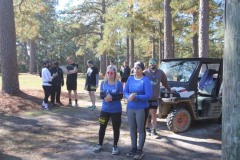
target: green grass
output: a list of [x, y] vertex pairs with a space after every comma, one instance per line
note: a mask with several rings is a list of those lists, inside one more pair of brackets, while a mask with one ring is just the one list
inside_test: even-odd
[[[20, 73], [19, 76], [20, 89], [29, 89], [42, 90], [42, 82], [40, 76], [36, 74], [34, 75], [26, 73]], [[81, 73], [78, 74], [77, 85], [77, 91], [80, 92], [84, 91], [85, 79], [85, 75], [84, 75]], [[64, 75], [64, 86], [62, 87], [62, 91], [65, 92], [67, 92], [66, 85], [66, 75]], [[2, 88], [2, 77], [0, 74], [0, 88]], [[99, 86], [97, 90], [98, 92], [99, 90]], [[99, 83], [100, 85], [100, 82]]]

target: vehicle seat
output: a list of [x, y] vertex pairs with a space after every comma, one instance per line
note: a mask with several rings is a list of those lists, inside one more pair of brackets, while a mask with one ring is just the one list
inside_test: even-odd
[[202, 77], [199, 82], [198, 87], [198, 110], [202, 110], [205, 103], [206, 104], [208, 104], [204, 101], [214, 101], [216, 98], [216, 79], [213, 78], [213, 75], [219, 72], [215, 71], [217, 70], [211, 69], [207, 69], [204, 73]]

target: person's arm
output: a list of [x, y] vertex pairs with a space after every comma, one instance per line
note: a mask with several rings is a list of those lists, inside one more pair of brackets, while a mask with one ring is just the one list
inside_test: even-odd
[[96, 87], [98, 87], [99, 79], [99, 74], [96, 74]]
[[118, 87], [118, 94], [116, 95], [112, 95], [112, 101], [121, 100], [123, 97], [123, 87], [121, 83], [121, 82], [118, 81], [117, 84], [118, 82], [117, 86], [118, 84], [117, 89]]
[[119, 93], [116, 95], [111, 95], [112, 97], [112, 101], [114, 101], [121, 100], [123, 97], [123, 93]]
[[125, 97], [127, 98], [125, 99], [128, 99], [130, 94], [129, 91], [129, 85], [131, 77], [129, 77], [125, 85], [124, 92], [123, 92]]
[[68, 70], [67, 74], [73, 74], [78, 72], [78, 69], [76, 65], [73, 70]]
[[103, 87], [104, 82], [103, 80], [100, 86], [100, 98], [103, 99], [105, 98], [107, 94], [105, 92], [104, 94]]
[[168, 84], [167, 78], [166, 74], [162, 71], [161, 80], [162, 85], [170, 92], [171, 92], [171, 90]]
[[99, 79], [99, 72], [97, 68], [95, 68], [94, 70], [96, 77], [95, 75], [96, 81], [96, 89], [98, 87]]
[[63, 71], [60, 67], [59, 69], [61, 73], [60, 77], [61, 79], [61, 83], [63, 87], [64, 84], [64, 80]]
[[137, 100], [147, 100], [151, 98], [152, 96], [152, 86], [150, 80], [147, 78], [145, 78], [144, 81], [144, 94], [140, 95], [136, 94], [135, 97]]

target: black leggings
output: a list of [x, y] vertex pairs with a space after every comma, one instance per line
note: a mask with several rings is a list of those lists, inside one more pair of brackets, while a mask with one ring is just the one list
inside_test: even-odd
[[109, 119], [111, 118], [112, 122], [113, 131], [114, 137], [114, 145], [116, 145], [116, 147], [119, 139], [120, 134], [121, 118], [121, 112], [119, 113], [110, 113], [101, 111], [99, 119], [100, 128], [99, 131], [99, 144], [102, 145], [103, 143], [104, 138], [105, 134], [105, 133]]
[[48, 99], [51, 94], [52, 90], [52, 86], [43, 86], [45, 96], [44, 97], [44, 102], [47, 103], [48, 103]]

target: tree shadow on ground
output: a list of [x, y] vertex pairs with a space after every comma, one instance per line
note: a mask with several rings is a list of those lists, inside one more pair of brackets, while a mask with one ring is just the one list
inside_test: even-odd
[[[92, 150], [98, 140], [98, 128], [99, 130], [98, 118], [100, 111], [100, 107], [92, 111], [85, 107], [80, 106], [84, 104], [79, 103], [80, 107], [55, 107], [48, 111], [33, 111], [31, 115], [25, 116], [24, 115], [18, 116], [0, 115], [0, 122], [1, 126], [0, 129], [8, 130], [10, 133], [5, 135], [1, 140], [5, 144], [13, 144], [13, 146], [9, 146], [6, 150], [13, 150], [17, 148], [22, 153], [29, 153], [29, 156], [33, 157], [37, 154], [44, 159], [73, 159], [71, 160], [86, 159], [123, 160], [127, 159], [126, 154], [130, 148], [130, 140], [129, 131], [125, 109], [123, 108], [121, 133], [119, 142], [120, 154], [117, 156], [111, 155], [113, 139], [111, 121], [108, 125], [104, 142], [104, 150], [99, 153], [94, 153]], [[160, 135], [160, 139], [155, 139], [151, 137], [147, 137], [144, 148], [145, 156], [142, 160], [170, 160], [207, 159], [205, 160], [219, 159], [220, 157], [219, 153], [221, 149], [221, 144], [212, 143], [208, 141], [209, 134], [215, 134], [215, 130], [209, 129], [213, 126], [206, 123], [193, 125], [187, 132], [179, 134], [175, 134], [167, 130], [165, 122], [161, 121], [157, 123]], [[204, 149], [209, 149], [209, 151], [205, 151]], [[206, 135], [207, 131], [211, 132]], [[199, 141], [205, 139], [207, 141]]]
[[5, 154], [1, 153], [0, 154], [0, 159], [3, 160], [22, 160], [22, 159], [18, 157]]

